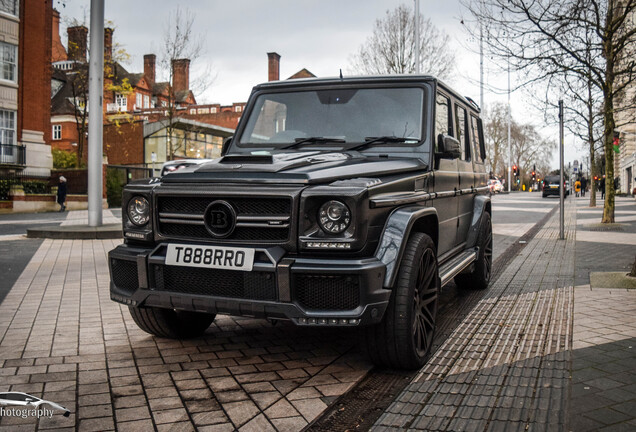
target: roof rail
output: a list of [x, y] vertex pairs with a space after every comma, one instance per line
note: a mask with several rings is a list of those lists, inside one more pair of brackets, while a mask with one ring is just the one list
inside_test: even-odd
[[467, 96], [465, 96], [465, 99], [470, 103], [479, 111], [481, 111], [481, 109], [477, 103], [471, 98]]

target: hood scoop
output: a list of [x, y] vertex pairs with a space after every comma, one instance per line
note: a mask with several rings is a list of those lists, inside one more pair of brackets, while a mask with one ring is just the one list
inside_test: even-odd
[[273, 159], [272, 155], [227, 155], [222, 158], [219, 162], [221, 164], [273, 164]]

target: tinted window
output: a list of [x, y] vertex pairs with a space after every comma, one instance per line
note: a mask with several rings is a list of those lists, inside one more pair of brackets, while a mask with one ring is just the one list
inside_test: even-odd
[[485, 158], [485, 149], [482, 142], [482, 136], [480, 128], [481, 124], [476, 117], [471, 115], [470, 117], [471, 123], [472, 136], [473, 150], [474, 160], [481, 163]]
[[457, 138], [460, 143], [461, 152], [461, 156], [460, 156], [462, 160], [471, 161], [470, 141], [467, 132], [467, 115], [466, 110], [462, 107], [455, 105], [455, 114], [456, 122]]
[[450, 99], [442, 94], [438, 94], [436, 98], [436, 105], [435, 128], [435, 138], [436, 146], [438, 143], [438, 138], [440, 134], [447, 135], [453, 135], [452, 121], [450, 115]]

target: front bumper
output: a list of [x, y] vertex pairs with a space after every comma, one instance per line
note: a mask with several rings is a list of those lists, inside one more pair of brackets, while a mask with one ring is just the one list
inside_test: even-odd
[[289, 320], [299, 325], [323, 325], [350, 326], [374, 324], [382, 319], [390, 297], [390, 290], [382, 288], [386, 266], [375, 258], [348, 260], [339, 259], [288, 257], [281, 247], [256, 248], [253, 270], [248, 272], [165, 265], [166, 243], [151, 249], [122, 245], [109, 252], [110, 285], [111, 299], [117, 302], [137, 307], [155, 307], [243, 316]]

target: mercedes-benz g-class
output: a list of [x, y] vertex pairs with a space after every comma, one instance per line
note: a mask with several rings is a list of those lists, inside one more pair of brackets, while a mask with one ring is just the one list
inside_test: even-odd
[[134, 320], [142, 330], [161, 337], [180, 338], [202, 335], [218, 313], [288, 320], [299, 326], [364, 326], [366, 348], [374, 363], [399, 368], [417, 368], [425, 362], [433, 341], [440, 288], [453, 279], [463, 288], [485, 289], [489, 282], [492, 258], [491, 204], [488, 193], [483, 130], [477, 105], [430, 76], [389, 76], [374, 77], [292, 80], [262, 84], [254, 88], [234, 136], [223, 145], [222, 158], [153, 179], [132, 183], [123, 190], [123, 243], [109, 253], [112, 300], [128, 305]]

